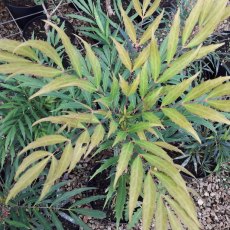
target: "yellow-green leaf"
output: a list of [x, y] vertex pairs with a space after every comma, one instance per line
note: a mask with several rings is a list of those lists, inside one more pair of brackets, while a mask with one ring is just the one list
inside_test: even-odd
[[30, 40], [23, 43], [16, 48], [14, 52], [17, 52], [18, 49], [19, 51], [22, 47], [29, 46], [33, 48], [38, 49], [40, 51], [55, 62], [62, 70], [63, 68], [62, 61], [58, 53], [57, 52], [48, 42], [40, 40]]
[[122, 148], [120, 153], [118, 162], [116, 170], [115, 178], [114, 183], [114, 188], [116, 185], [118, 180], [123, 173], [127, 168], [132, 155], [134, 146], [133, 146], [132, 142], [128, 142], [130, 143], [125, 143]]
[[0, 50], [0, 62], [15, 63], [30, 63], [31, 61], [22, 57], [18, 56], [19, 55], [14, 54], [4, 51]]
[[45, 183], [42, 190], [41, 194], [39, 198], [39, 201], [41, 201], [47, 194], [54, 183], [53, 177], [54, 179], [55, 175], [58, 165], [58, 160], [53, 156], [52, 158], [50, 167], [49, 172], [46, 179]]
[[226, 83], [221, 85], [214, 89], [213, 90], [208, 96], [207, 98], [212, 98], [225, 96], [230, 95], [230, 82], [228, 82]]
[[141, 6], [139, 0], [132, 0], [134, 8], [140, 17], [142, 17], [142, 11]]
[[146, 46], [148, 47], [145, 47], [141, 53], [139, 55], [134, 61], [133, 71], [134, 71], [139, 68], [146, 62], [149, 57], [150, 53], [150, 46]]
[[54, 28], [58, 33], [60, 37], [65, 48], [65, 52], [67, 53], [74, 70], [75, 70], [79, 77], [80, 76], [81, 78], [82, 74], [82, 71], [80, 57], [74, 46], [71, 43], [70, 38], [66, 35], [64, 31], [56, 25], [46, 20], [45, 22]]
[[49, 156], [33, 166], [24, 173], [19, 179], [13, 187], [9, 192], [9, 193], [6, 200], [6, 204], [20, 192], [27, 187], [36, 179], [37, 179], [40, 174], [44, 169], [50, 158]]
[[172, 230], [183, 230], [183, 228], [180, 221], [172, 211], [167, 207], [167, 211], [168, 217], [170, 224]]
[[88, 130], [85, 130], [79, 137], [76, 142], [75, 147], [73, 153], [72, 159], [69, 168], [68, 173], [69, 173], [74, 169], [76, 165], [80, 160], [81, 158], [85, 153], [88, 147], [90, 140], [90, 136], [88, 132]]
[[156, 141], [158, 142], [154, 142], [154, 144], [168, 150], [178, 152], [182, 154], [184, 153], [178, 148], [177, 147], [170, 144], [166, 142]]
[[145, 15], [145, 13], [149, 5], [151, 0], [144, 0], [143, 3], [142, 9], [143, 11], [143, 15]]
[[178, 42], [179, 42], [180, 24], [180, 10], [179, 8], [175, 16], [170, 32], [168, 37], [167, 54], [167, 63], [169, 64], [173, 58], [177, 50]]
[[156, 209], [155, 220], [155, 229], [158, 230], [167, 230], [167, 211], [163, 201], [162, 197], [160, 196], [157, 201]]
[[225, 9], [224, 13], [222, 17], [221, 21], [223, 21], [229, 18], [230, 16], [230, 6], [227, 6]]
[[142, 115], [143, 119], [144, 119], [152, 123], [153, 124], [155, 124], [155, 126], [161, 126], [159, 127], [164, 128], [161, 122], [159, 117], [158, 117], [152, 112], [144, 112]]
[[129, 54], [121, 44], [114, 39], [112, 38], [113, 41], [115, 45], [119, 55], [121, 61], [130, 72], [132, 71], [132, 64], [131, 60], [129, 56]]
[[177, 109], [171, 108], [163, 108], [162, 110], [165, 115], [166, 116], [173, 122], [179, 126], [180, 127], [184, 129], [190, 134], [200, 143], [201, 143], [201, 141], [198, 135], [194, 129], [193, 128], [191, 124], [186, 118], [186, 117], [176, 110]]
[[14, 179], [17, 180], [18, 176], [28, 168], [26, 167], [28, 167], [35, 162], [41, 159], [50, 155], [52, 153], [50, 153], [46, 151], [38, 151], [34, 152], [25, 158], [24, 159], [18, 168], [15, 175]]
[[175, 165], [176, 167], [179, 171], [184, 173], [194, 178], [195, 178], [195, 176], [185, 168], [183, 166], [176, 164]]
[[161, 59], [160, 54], [157, 43], [156, 39], [153, 36], [150, 46], [150, 57], [149, 61], [150, 61], [151, 72], [154, 80], [156, 81], [159, 76], [161, 69]]
[[120, 79], [119, 84], [122, 91], [125, 96], [128, 96], [129, 94], [129, 90], [130, 88], [128, 82], [124, 80], [124, 79], [120, 74]]
[[143, 100], [144, 106], [144, 110], [148, 110], [152, 108], [156, 103], [158, 99], [160, 96], [161, 90], [162, 92], [163, 87], [160, 87], [147, 94]]
[[130, 86], [129, 85], [129, 89], [128, 96], [134, 95], [132, 94], [136, 93], [140, 80], [140, 76], [138, 75], [134, 80]]
[[30, 97], [30, 99], [32, 99], [43, 94], [49, 93], [53, 91], [69, 87], [71, 87], [75, 86], [81, 88], [81, 89], [91, 93], [96, 91], [96, 89], [93, 84], [86, 80], [80, 79], [74, 76], [63, 76], [58, 78], [57, 78], [52, 81], [39, 90], [39, 91]]
[[39, 138], [33, 142], [32, 142], [22, 150], [19, 154], [21, 155], [23, 153], [27, 152], [28, 150], [37, 148], [47, 146], [58, 144], [68, 141], [69, 140], [65, 137], [60, 135], [49, 135]]
[[102, 125], [100, 124], [98, 124], [95, 128], [92, 136], [91, 137], [91, 141], [87, 151], [85, 154], [85, 158], [87, 157], [96, 146], [98, 146], [103, 139], [105, 134], [105, 131]]
[[118, 126], [117, 122], [116, 122], [113, 120], [111, 120], [109, 127], [108, 138], [114, 133], [116, 132]]
[[205, 46], [201, 47], [196, 57], [196, 60], [201, 59], [201, 58], [206, 56], [208, 54], [215, 51], [217, 49], [224, 45], [226, 43], [220, 43], [222, 44], [217, 44]]
[[140, 71], [140, 76], [139, 91], [141, 98], [143, 99], [146, 94], [148, 91], [148, 62], [146, 62], [142, 68], [141, 73]]
[[204, 25], [203, 24], [207, 17], [210, 14], [211, 10], [212, 6], [213, 8], [214, 1], [212, 0], [204, 0], [203, 6], [204, 6], [201, 11], [199, 18], [199, 25], [200, 27]]
[[143, 176], [143, 166], [141, 158], [138, 155], [133, 162], [131, 168], [130, 182], [129, 197], [129, 221], [133, 220], [132, 219], [133, 212], [136, 207], [138, 199], [142, 190]]
[[150, 39], [151, 39], [152, 36], [158, 28], [164, 13], [164, 9], [161, 14], [150, 24], [143, 34], [139, 42], [139, 45], [143, 45], [145, 43]]
[[169, 103], [175, 102], [178, 98], [182, 96], [182, 95], [185, 91], [190, 85], [195, 78], [199, 75], [199, 71], [198, 73], [186, 80], [185, 80], [173, 87], [173, 89], [169, 91], [165, 97], [163, 98], [161, 106], [165, 106], [171, 104]]
[[225, 81], [230, 80], [230, 77], [220, 77], [215, 79], [206, 81], [193, 88], [186, 96], [183, 100], [183, 102], [186, 102], [199, 98], [199, 97], [204, 95], [210, 91], [214, 88], [218, 86], [224, 82]]
[[127, 33], [130, 38], [135, 45], [137, 42], [137, 37], [135, 28], [131, 20], [127, 15], [125, 11], [124, 11], [122, 7], [119, 9], [121, 10], [121, 14], [123, 18], [123, 20], [125, 27]]
[[123, 131], [119, 131], [118, 130], [117, 135], [112, 146], [113, 148], [116, 144], [120, 143], [120, 142], [125, 140], [127, 135], [127, 133]]
[[142, 210], [142, 214], [143, 230], [149, 230], [151, 226], [152, 220], [153, 219], [155, 206], [157, 193], [155, 184], [154, 183], [153, 179], [150, 173], [148, 173], [146, 177], [144, 182], [143, 201]]
[[198, 0], [196, 4], [193, 8], [189, 15], [189, 16], [186, 21], [185, 24], [182, 37], [182, 45], [184, 46], [186, 42], [191, 34], [194, 28], [197, 23], [200, 16], [201, 11], [203, 7], [203, 0]]
[[183, 106], [190, 112], [198, 116], [215, 122], [224, 123], [230, 125], [230, 120], [227, 119], [224, 115], [217, 111], [206, 106], [205, 106], [198, 104], [187, 104]]
[[145, 15], [144, 14], [145, 19], [147, 17], [153, 16], [152, 15], [156, 10], [158, 8], [161, 1], [162, 0], [155, 0], [154, 2], [147, 11]]

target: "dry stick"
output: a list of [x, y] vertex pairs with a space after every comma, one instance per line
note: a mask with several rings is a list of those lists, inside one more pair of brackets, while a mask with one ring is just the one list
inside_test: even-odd
[[113, 10], [111, 6], [111, 0], [106, 0], [106, 9], [109, 17], [110, 16], [115, 15]]

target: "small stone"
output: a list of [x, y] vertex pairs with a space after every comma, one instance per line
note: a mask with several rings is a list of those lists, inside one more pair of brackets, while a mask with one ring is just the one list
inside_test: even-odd
[[202, 199], [200, 199], [199, 198], [198, 203], [200, 206], [204, 204], [202, 203], [204, 203]]

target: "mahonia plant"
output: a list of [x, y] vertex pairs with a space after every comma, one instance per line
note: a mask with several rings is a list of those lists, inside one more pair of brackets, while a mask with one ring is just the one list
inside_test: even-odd
[[[113, 69], [110, 70], [110, 77], [105, 84], [103, 65], [88, 43], [80, 38], [86, 50], [85, 59], [71, 43], [65, 32], [47, 20], [50, 26], [57, 30], [73, 68], [64, 70], [61, 59], [55, 49], [45, 41], [32, 40], [21, 43], [16, 41], [4, 39], [0, 40], [0, 73], [14, 77], [19, 74], [29, 75], [49, 79], [49, 83], [33, 95], [30, 99], [69, 87], [73, 87], [81, 93], [76, 102], [82, 106], [74, 111], [70, 109], [61, 116], [43, 118], [35, 123], [48, 122], [62, 125], [62, 129], [74, 129], [77, 135], [77, 139], [70, 139], [60, 134], [44, 136], [31, 143], [21, 151], [18, 155], [28, 154], [24, 159], [18, 169], [15, 176], [16, 183], [9, 192], [6, 203], [37, 179], [47, 165], [51, 165], [41, 193], [40, 200], [44, 198], [54, 183], [66, 172], [71, 172], [81, 159], [94, 155], [97, 147], [112, 148], [119, 149], [116, 164], [116, 172], [112, 180], [113, 187], [117, 192], [116, 216], [119, 222], [122, 217], [125, 204], [124, 196], [125, 192], [119, 194], [121, 184], [125, 175], [130, 177], [126, 181], [129, 185], [128, 212], [130, 222], [137, 206], [139, 197], [143, 197], [142, 207], [143, 225], [144, 230], [150, 229], [153, 217], [155, 216], [155, 229], [167, 229], [168, 220], [172, 229], [182, 229], [182, 224], [192, 230], [200, 229], [195, 206], [180, 172], [190, 173], [182, 167], [174, 163], [165, 150], [181, 152], [177, 147], [163, 141], [160, 135], [162, 129], [169, 129], [171, 125], [175, 125], [181, 130], [188, 133], [200, 143], [199, 136], [193, 127], [190, 117], [194, 115], [204, 119], [229, 125], [230, 123], [223, 112], [230, 112], [230, 101], [224, 96], [229, 95], [230, 77], [221, 77], [203, 82], [192, 88], [191, 85], [199, 74], [184, 77], [178, 85], [173, 83], [174, 79], [193, 62], [216, 50], [222, 44], [202, 46], [203, 42], [215, 29], [220, 22], [229, 16], [227, 5], [228, 0], [198, 0], [196, 4], [191, 11], [184, 25], [180, 22], [180, 11], [178, 10], [172, 23], [167, 41], [160, 45], [154, 35], [163, 17], [164, 11], [152, 22], [140, 37], [131, 19], [121, 7], [121, 13], [127, 34], [136, 49], [136, 54], [129, 52], [125, 45], [112, 38], [114, 44], [118, 52], [119, 60], [123, 65], [118, 74], [114, 74]], [[160, 0], [154, 2], [133, 0], [134, 8], [143, 20], [152, 15], [159, 5]], [[39, 50], [55, 62], [57, 68], [41, 65], [33, 49]], [[62, 154], [58, 155], [47, 151], [45, 146], [65, 146]]]

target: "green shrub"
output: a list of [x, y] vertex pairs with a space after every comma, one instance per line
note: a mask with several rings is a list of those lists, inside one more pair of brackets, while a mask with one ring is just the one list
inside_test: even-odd
[[[229, 125], [230, 122], [221, 111], [228, 113], [230, 102], [223, 97], [229, 94], [229, 77], [223, 77], [203, 82], [192, 88], [190, 86], [199, 73], [192, 76], [184, 76], [183, 70], [196, 60], [201, 58], [221, 46], [221, 44], [216, 45], [202, 46], [202, 42], [212, 33], [220, 22], [228, 16], [227, 0], [219, 0], [212, 4], [210, 11], [206, 11], [209, 3], [204, 4], [204, 0], [198, 0], [181, 30], [179, 9], [175, 17], [168, 38], [159, 46], [154, 34], [160, 23], [163, 13], [157, 17], [143, 34], [137, 34], [133, 23], [121, 7], [121, 11], [126, 31], [136, 52], [129, 52], [128, 46], [120, 44], [116, 38], [112, 38], [117, 50], [119, 57], [109, 70], [104, 64], [104, 60], [95, 55], [88, 43], [81, 39], [85, 47], [86, 57], [82, 57], [80, 53], [72, 46], [69, 39], [61, 29], [49, 22], [58, 32], [72, 65], [72, 70], [64, 70], [60, 59], [56, 51], [47, 43], [39, 41], [31, 41], [20, 43], [9, 40], [0, 40], [1, 60], [7, 64], [0, 65], [0, 73], [13, 76], [20, 74], [30, 75], [47, 78], [49, 82], [31, 97], [30, 100], [42, 95], [47, 95], [51, 92], [65, 90], [69, 87], [75, 87], [79, 95], [75, 100], [79, 107], [75, 110], [66, 108], [62, 110], [65, 115], [48, 117], [37, 121], [34, 125], [44, 122], [49, 122], [62, 125], [62, 129], [74, 130], [75, 135], [70, 138], [60, 134], [41, 137], [28, 145], [20, 152], [20, 156], [33, 149], [37, 149], [24, 159], [16, 173], [16, 183], [9, 192], [6, 203], [37, 179], [46, 166], [51, 161], [50, 169], [39, 200], [43, 199], [57, 179], [61, 177], [64, 172], [73, 170], [80, 159], [97, 154], [103, 149], [114, 148], [114, 154], [118, 156], [104, 164], [104, 168], [116, 165], [116, 171], [111, 178], [111, 185], [109, 189], [108, 196], [116, 195], [115, 211], [118, 225], [123, 213], [126, 201], [124, 191], [129, 185], [128, 205], [129, 219], [131, 223], [139, 196], [143, 197], [142, 209], [143, 223], [143, 229], [149, 229], [155, 212], [155, 229], [166, 229], [168, 218], [172, 228], [177, 230], [181, 220], [190, 229], [199, 229], [200, 225], [197, 218], [195, 206], [184, 181], [180, 175], [180, 171], [187, 172], [182, 166], [175, 165], [164, 149], [182, 152], [177, 148], [162, 140], [161, 131], [175, 125], [179, 128], [201, 143], [200, 138], [189, 118], [192, 113], [202, 119]], [[145, 21], [158, 7], [160, 0], [156, 1], [152, 4], [145, 0], [142, 7], [140, 2], [136, 0], [133, 3], [136, 11]], [[55, 62], [58, 68], [53, 68], [41, 65], [32, 48], [38, 49]], [[60, 158], [48, 151], [47, 147], [55, 145], [65, 146]], [[128, 177], [124, 185], [124, 189], [119, 189], [124, 177]], [[110, 50], [108, 46], [103, 52], [110, 57]]]

